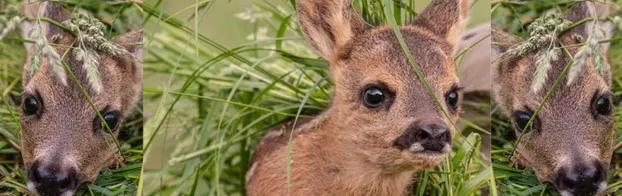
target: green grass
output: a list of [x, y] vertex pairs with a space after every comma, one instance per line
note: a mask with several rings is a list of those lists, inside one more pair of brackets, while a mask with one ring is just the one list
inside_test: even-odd
[[[514, 127], [509, 118], [502, 114], [499, 108], [493, 103], [492, 118], [492, 158], [496, 182], [496, 188], [500, 194], [507, 195], [559, 195], [553, 186], [541, 183], [536, 177], [533, 171], [527, 168], [522, 168], [509, 166], [508, 158], [514, 149], [513, 145], [517, 137], [514, 136]], [[524, 37], [525, 31], [529, 24], [543, 13], [551, 9], [560, 10], [566, 10], [569, 4], [565, 1], [556, 2], [542, 1], [532, 1], [534, 2], [510, 3], [505, 2], [492, 4], [492, 24], [502, 27], [512, 34]], [[615, 32], [612, 40], [607, 42], [611, 44], [609, 49], [608, 56], [611, 67], [613, 82], [613, 92], [615, 96], [622, 96], [622, 44], [621, 40], [622, 34], [619, 30]], [[618, 147], [614, 152], [608, 174], [608, 179], [609, 183], [605, 194], [612, 195], [618, 195], [622, 194], [622, 190], [618, 190], [622, 187], [622, 170], [619, 165], [622, 164], [622, 150]], [[615, 144], [618, 145], [622, 143], [622, 124], [620, 120], [622, 116], [622, 106], [617, 105], [615, 119], [617, 120], [613, 129], [617, 136]], [[617, 9], [620, 10], [620, 1], [613, 1], [618, 5]], [[619, 16], [620, 11], [616, 12]]]
[[[146, 1], [143, 9], [149, 13], [145, 35], [146, 52], [144, 58], [145, 65], [144, 100], [146, 115], [151, 116], [145, 125], [145, 163], [142, 190], [144, 195], [244, 195], [244, 177], [250, 165], [250, 158], [255, 145], [267, 129], [284, 120], [317, 113], [328, 107], [333, 92], [326, 61], [318, 57], [305, 41], [298, 25], [292, 1], [255, 1], [250, 8], [256, 17], [253, 22], [238, 13], [215, 15], [220, 9], [227, 10], [228, 2], [196, 1], [173, 2], [164, 0]], [[444, 163], [434, 169], [421, 172], [412, 188], [412, 195], [478, 195], [486, 192], [485, 187], [490, 186], [492, 172], [486, 155], [480, 150], [483, 133], [475, 131], [489, 125], [489, 97], [472, 94], [463, 102], [464, 108], [474, 114], [457, 124], [460, 132], [453, 142], [454, 150]], [[406, 1], [400, 6], [377, 0], [359, 0], [354, 3], [362, 7], [364, 18], [372, 24], [390, 24], [387, 20], [387, 15], [398, 24], [406, 23], [414, 18], [416, 8], [413, 1]], [[226, 39], [212, 39], [204, 29], [220, 30], [221, 26], [204, 26], [216, 19], [225, 21], [230, 26], [244, 26], [242, 45], [228, 46], [232, 39], [241, 39], [231, 36]], [[383, 6], [389, 4], [390, 9], [385, 11]], [[236, 35], [241, 32], [221, 32]]]
[[[19, 140], [17, 134], [20, 130], [19, 121], [19, 111], [21, 99], [22, 86], [21, 82], [22, 68], [26, 57], [23, 43], [32, 41], [22, 39], [17, 31], [0, 41], [0, 92], [2, 92], [2, 101], [0, 105], [0, 192], [7, 195], [17, 195], [29, 193], [26, 187], [27, 176], [21, 158], [19, 148]], [[93, 182], [86, 183], [79, 188], [75, 195], [130, 195], [136, 193], [143, 159], [142, 144], [142, 107], [138, 106], [136, 112], [125, 119], [124, 123], [120, 128], [119, 138], [125, 157], [124, 166], [116, 168], [106, 168], [101, 171], [97, 179]], [[114, 37], [142, 23], [141, 13], [137, 6], [132, 3], [108, 3], [97, 1], [66, 1], [63, 5], [71, 11], [84, 10], [91, 13], [106, 24], [108, 31], [106, 37]], [[0, 2], [0, 12], [12, 6], [18, 6], [21, 1], [11, 0]]]

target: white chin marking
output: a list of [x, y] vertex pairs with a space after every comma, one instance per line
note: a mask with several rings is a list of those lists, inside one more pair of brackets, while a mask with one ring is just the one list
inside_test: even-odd
[[29, 190], [30, 191], [36, 195], [39, 195], [36, 190], [35, 186], [33, 182], [28, 181], [27, 184], [27, 186]]
[[[602, 181], [604, 182], [599, 183], [598, 188], [595, 195], [602, 195], [602, 194], [605, 190], [607, 186], [607, 182], [606, 181]], [[560, 192], [561, 196], [574, 196], [573, 194], [565, 190]]]
[[62, 192], [61, 196], [72, 196], [74, 192], [72, 191], [67, 191], [63, 193]]
[[[27, 186], [29, 190], [30, 191], [35, 195], [40, 195], [36, 190], [36, 188], [34, 184], [34, 183], [29, 181], [28, 183], [27, 181]], [[65, 191], [65, 192], [60, 195], [62, 196], [73, 196], [74, 192], [75, 191]]]
[[603, 193], [607, 187], [607, 183], [608, 182], [604, 181], [600, 183], [599, 184], [598, 189], [596, 193], [598, 193], [595, 195], [599, 195]]
[[411, 145], [409, 149], [409, 151], [414, 153], [424, 151], [424, 150], [423, 146], [419, 143], [415, 143]]
[[446, 153], [451, 152], [451, 146], [449, 144], [445, 144], [443, 150], [442, 148], [442, 152]]

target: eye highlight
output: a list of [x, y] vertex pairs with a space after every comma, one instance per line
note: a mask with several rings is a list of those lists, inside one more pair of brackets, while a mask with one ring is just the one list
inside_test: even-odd
[[450, 110], [453, 112], [457, 111], [458, 107], [459, 97], [458, 90], [460, 90], [459, 88], [455, 87], [454, 86], [447, 94], [446, 92], [445, 99], [447, 104]]
[[94, 121], [93, 122], [93, 129], [96, 131], [101, 130], [105, 132], [107, 132], [106, 126], [105, 126], [104, 122], [108, 125], [108, 126], [112, 132], [118, 129], [119, 125], [120, 122], [122, 118], [122, 114], [118, 111], [114, 110], [115, 111], [109, 111], [108, 107], [101, 111], [100, 112], [104, 120], [104, 121], [103, 123], [100, 119], [96, 114]]
[[[106, 123], [111, 130], [116, 130], [120, 118], [120, 113], [113, 111], [114, 112], [109, 112], [103, 116], [104, 119]], [[102, 129], [106, 129], [105, 125], [102, 122]]]
[[512, 116], [515, 126], [515, 127], [518, 132], [522, 132], [527, 126], [527, 130], [525, 130], [525, 133], [529, 133], [531, 130], [535, 130], [539, 129], [540, 125], [539, 119], [536, 117], [530, 126], [528, 128], [527, 125], [534, 113], [530, 110], [527, 111], [515, 111]]
[[23, 102], [23, 108], [24, 114], [29, 115], [33, 115], [37, 113], [39, 109], [40, 105], [38, 99], [33, 95], [27, 95]]
[[371, 108], [375, 108], [381, 105], [385, 100], [385, 94], [380, 88], [375, 86], [371, 86], [364, 90], [363, 98], [363, 102], [366, 107]]
[[600, 115], [605, 116], [611, 114], [612, 109], [613, 105], [612, 104], [611, 95], [609, 94], [604, 94], [597, 97], [597, 98], [592, 101], [592, 113], [596, 116]]

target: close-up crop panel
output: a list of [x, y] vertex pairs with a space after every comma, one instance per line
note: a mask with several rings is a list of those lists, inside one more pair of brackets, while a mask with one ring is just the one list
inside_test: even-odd
[[491, 63], [493, 108], [491, 112], [492, 118], [492, 159], [497, 191], [505, 195], [620, 195], [622, 185], [620, 164], [622, 160], [622, 135], [620, 97], [622, 93], [622, 23], [620, 1], [559, 1], [492, 2], [492, 48]]
[[67, 1], [5, 0], [0, 2], [0, 89], [2, 93], [0, 105], [0, 195], [39, 195], [43, 196], [98, 195], [133, 195], [137, 194], [142, 162], [142, 36], [142, 10], [138, 1]]
[[143, 178], [143, 195], [450, 195], [488, 195], [493, 182], [490, 160], [490, 66], [490, 1], [448, 0], [416, 1], [368, 0], [322, 0], [180, 1], [146, 0], [144, 103], [147, 119], [145, 125], [145, 160]]

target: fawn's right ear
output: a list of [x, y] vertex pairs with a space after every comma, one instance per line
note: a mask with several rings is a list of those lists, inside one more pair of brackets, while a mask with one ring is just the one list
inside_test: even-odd
[[[611, 3], [603, 2], [594, 2], [587, 1], [583, 2], [575, 2], [567, 12], [564, 18], [574, 23], [589, 18], [605, 18], [615, 11]], [[564, 43], [568, 45], [584, 43], [592, 33], [603, 33], [603, 40], [611, 39], [613, 35], [613, 25], [611, 22], [601, 21], [597, 22], [599, 28], [597, 28], [592, 21], [583, 23], [572, 28], [562, 35], [562, 37], [569, 37], [571, 38], [576, 35], [580, 35], [583, 39], [578, 43]], [[602, 54], [608, 53], [609, 43], [598, 44]], [[573, 39], [564, 39], [567, 40], [575, 40]]]
[[[70, 13], [62, 7], [60, 3], [47, 1], [41, 2], [38, 0], [24, 0], [24, 6], [22, 11], [25, 17], [32, 18], [48, 18], [57, 22], [60, 23], [71, 18]], [[49, 42], [50, 38], [56, 35], [71, 35], [71, 33], [66, 31], [58, 26], [43, 20], [41, 20], [41, 34], [47, 38]], [[38, 24], [38, 22], [33, 20], [27, 20], [20, 25], [22, 38], [33, 41], [37, 40], [32, 31]], [[24, 43], [27, 56], [24, 70], [30, 70], [30, 61], [35, 51], [35, 44], [31, 43]], [[30, 77], [29, 71], [24, 71], [23, 78], [23, 84], [26, 85]]]
[[501, 54], [505, 52], [510, 48], [520, 42], [519, 41], [516, 37], [515, 37], [503, 31], [501, 28], [497, 27], [493, 27], [491, 31], [492, 37], [492, 43], [491, 47], [492, 47], [490, 60], [493, 61], [500, 57]]
[[142, 59], [143, 53], [143, 44], [142, 46], [143, 38], [143, 27], [141, 26], [130, 31], [114, 39], [113, 42], [122, 46], [134, 57], [132, 58], [124, 59], [127, 63], [131, 65], [137, 72], [142, 73], [143, 65]]
[[351, 0], [299, 0], [297, 3], [297, 12], [301, 27], [307, 41], [319, 52], [321, 56], [328, 60], [332, 57], [337, 47], [342, 46], [354, 36], [364, 31], [366, 25], [363, 19], [353, 9], [351, 5]]
[[457, 51], [462, 34], [466, 28], [469, 18], [470, 0], [433, 0], [416, 18], [412, 24], [424, 28], [436, 35], [446, 40], [453, 48], [453, 54]]

